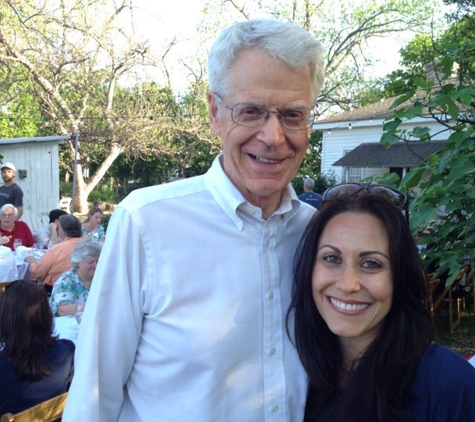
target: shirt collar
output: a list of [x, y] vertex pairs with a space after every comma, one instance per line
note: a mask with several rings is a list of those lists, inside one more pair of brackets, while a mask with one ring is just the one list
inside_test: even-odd
[[[262, 210], [249, 202], [245, 198], [242, 194], [231, 181], [224, 171], [221, 163], [223, 154], [219, 154], [214, 160], [212, 166], [205, 175], [205, 182], [213, 197], [219, 205], [239, 229], [242, 230], [244, 224], [238, 212], [245, 212], [253, 216], [257, 219], [262, 218]], [[302, 205], [290, 183], [285, 188], [283, 194], [282, 201], [279, 207], [272, 215], [280, 215], [285, 224], [295, 215]]]

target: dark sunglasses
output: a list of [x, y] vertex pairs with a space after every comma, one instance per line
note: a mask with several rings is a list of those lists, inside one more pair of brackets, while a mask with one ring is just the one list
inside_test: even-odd
[[367, 184], [352, 182], [348, 183], [342, 183], [329, 188], [325, 191], [322, 197], [324, 203], [338, 198], [353, 197], [357, 197], [365, 193], [369, 193], [384, 197], [397, 207], [405, 211], [407, 221], [409, 221], [408, 208], [408, 200], [405, 194], [395, 189], [385, 185], [377, 184]]

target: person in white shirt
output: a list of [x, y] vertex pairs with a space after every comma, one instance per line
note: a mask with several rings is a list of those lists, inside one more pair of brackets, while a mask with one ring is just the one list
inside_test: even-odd
[[43, 248], [47, 248], [55, 244], [61, 242], [58, 233], [58, 223], [60, 215], [67, 215], [66, 211], [59, 209], [52, 209], [49, 214], [49, 223], [35, 230], [33, 233], [34, 238], [39, 247]]
[[298, 241], [315, 208], [300, 201], [290, 183], [305, 155], [314, 118], [314, 107], [325, 76], [321, 44], [305, 30], [293, 24], [270, 20], [249, 20], [231, 26], [221, 34], [211, 49], [208, 66], [211, 91], [208, 95], [210, 125], [222, 140], [222, 152], [205, 175], [135, 191], [118, 206], [108, 226], [108, 235], [97, 268], [80, 329], [75, 366], [76, 370], [62, 421], [101, 421], [222, 422], [298, 421], [303, 419], [307, 382], [296, 351], [286, 333], [285, 318], [291, 295], [293, 258]]

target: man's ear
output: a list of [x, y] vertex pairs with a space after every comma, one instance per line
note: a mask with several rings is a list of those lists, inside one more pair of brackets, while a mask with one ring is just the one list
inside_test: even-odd
[[221, 132], [221, 128], [219, 116], [219, 110], [217, 102], [216, 95], [214, 92], [210, 91], [208, 94], [208, 106], [210, 125], [211, 129], [219, 136]]

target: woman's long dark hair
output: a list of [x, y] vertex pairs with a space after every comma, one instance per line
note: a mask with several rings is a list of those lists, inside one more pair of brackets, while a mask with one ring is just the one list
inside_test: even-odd
[[57, 338], [52, 335], [53, 323], [53, 315], [44, 289], [31, 280], [17, 280], [5, 288], [4, 292], [0, 294], [0, 349], [0, 356], [6, 356], [11, 363], [16, 373], [22, 381], [38, 381], [51, 374], [45, 364], [46, 353], [54, 346]]
[[[400, 210], [380, 196], [368, 194], [356, 198], [336, 199], [326, 204], [312, 219], [306, 229], [300, 242], [295, 259], [295, 274], [291, 305], [287, 317], [287, 327], [290, 336], [292, 320], [294, 327], [294, 341], [309, 378], [309, 395], [307, 400], [306, 421], [356, 422], [399, 421], [408, 416], [403, 413], [410, 398], [412, 382], [419, 359], [435, 337], [427, 301], [427, 292], [424, 271], [411, 231]], [[333, 217], [346, 212], [369, 214], [380, 220], [388, 233], [393, 292], [391, 309], [383, 321], [378, 335], [365, 352], [347, 379], [343, 390], [340, 389], [342, 366], [342, 353], [337, 336], [332, 333], [316, 308], [312, 293], [312, 274], [319, 241], [325, 227]]]

